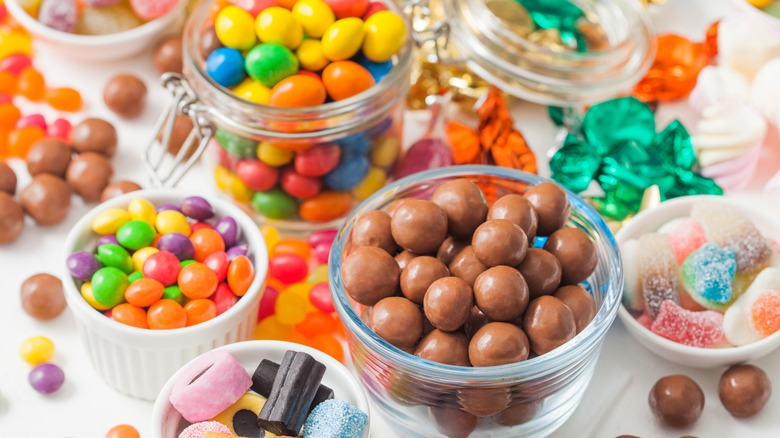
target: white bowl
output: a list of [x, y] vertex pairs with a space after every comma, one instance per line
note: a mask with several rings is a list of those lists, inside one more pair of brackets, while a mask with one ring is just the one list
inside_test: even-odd
[[[334, 390], [335, 394], [334, 398], [348, 402], [369, 415], [369, 420], [364, 430], [364, 436], [368, 436], [370, 425], [370, 417], [368, 399], [363, 389], [353, 374], [343, 365], [328, 355], [315, 349], [298, 344], [271, 340], [242, 342], [219, 348], [232, 354], [238, 362], [242, 364], [249, 374], [253, 373], [260, 362], [265, 359], [280, 363], [286, 351], [292, 350], [309, 354], [316, 360], [325, 365], [326, 370], [321, 383]], [[184, 368], [184, 367], [171, 377], [158, 396], [153, 409], [151, 438], [176, 438], [186, 422], [169, 401], [171, 391]]]
[[46, 26], [30, 15], [19, 5], [18, 0], [7, 0], [5, 4], [10, 15], [32, 35], [54, 48], [65, 56], [82, 60], [97, 61], [110, 61], [129, 57], [153, 46], [162, 35], [169, 33], [176, 27], [177, 23], [182, 17], [188, 0], [179, 0], [172, 10], [163, 16], [126, 31], [103, 35], [83, 35], [64, 32]]
[[65, 263], [68, 256], [74, 252], [87, 248], [96, 241], [98, 236], [91, 230], [91, 223], [100, 212], [113, 207], [126, 207], [131, 199], [138, 197], [145, 198], [154, 204], [175, 203], [186, 197], [194, 194], [172, 189], [157, 189], [131, 192], [102, 203], [82, 217], [69, 233], [65, 241], [62, 268], [62, 276], [66, 300], [75, 317], [77, 329], [95, 370], [108, 384], [120, 392], [136, 398], [154, 400], [169, 377], [186, 362], [207, 351], [231, 343], [252, 339], [257, 323], [257, 314], [262, 288], [266, 278], [268, 262], [267, 248], [257, 225], [242, 211], [231, 203], [218, 199], [208, 198], [218, 216], [231, 215], [238, 224], [254, 258], [255, 278], [245, 295], [239, 299], [235, 305], [216, 318], [190, 327], [168, 330], [152, 330], [133, 327], [115, 322], [90, 306], [83, 298]]
[[[722, 348], [700, 348], [680, 344], [657, 335], [640, 324], [621, 303], [617, 314], [629, 332], [640, 343], [654, 353], [666, 359], [683, 365], [701, 368], [710, 368], [723, 367], [757, 359], [766, 355], [780, 346], [780, 331], [757, 342], [745, 346]], [[744, 212], [746, 217], [768, 238], [780, 241], [780, 227], [777, 220], [759, 208], [747, 206], [724, 197], [702, 195], [677, 198], [662, 203], [656, 207], [638, 214], [625, 225], [615, 236], [619, 246], [646, 233], [653, 232], [672, 219], [689, 216], [694, 203], [701, 201], [716, 202], [738, 208]]]

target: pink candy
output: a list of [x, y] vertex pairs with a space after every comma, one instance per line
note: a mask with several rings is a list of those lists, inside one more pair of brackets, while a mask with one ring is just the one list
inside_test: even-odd
[[310, 301], [316, 308], [325, 313], [330, 313], [335, 312], [335, 308], [333, 304], [331, 295], [328, 284], [323, 282], [324, 283], [318, 283], [313, 286], [309, 294]]
[[270, 286], [266, 286], [259, 304], [258, 315], [258, 322], [271, 315], [275, 314], [275, 303], [279, 293], [276, 289]]
[[19, 75], [24, 68], [30, 67], [32, 64], [31, 58], [29, 56], [22, 54], [14, 54], [8, 56], [0, 61], [0, 71], [6, 71], [11, 73], [14, 75]]
[[51, 137], [59, 139], [65, 142], [68, 142], [72, 125], [67, 119], [58, 118], [53, 122], [48, 125], [47, 134]]
[[651, 326], [651, 330], [658, 335], [681, 344], [704, 348], [711, 347], [723, 340], [724, 336], [723, 329], [723, 315], [714, 311], [691, 311], [684, 309], [674, 302], [667, 300], [662, 303], [657, 315]]
[[130, 0], [130, 5], [134, 13], [140, 18], [144, 20], [152, 20], [164, 16], [175, 7], [179, 0]]
[[304, 280], [308, 273], [308, 268], [307, 261], [295, 254], [283, 254], [272, 258], [269, 263], [269, 275], [286, 284], [293, 284]]
[[18, 120], [16, 124], [16, 128], [31, 127], [37, 127], [44, 131], [48, 130], [47, 129], [47, 124], [45, 119], [42, 114], [30, 114], [22, 117]]
[[214, 432], [234, 436], [227, 426], [215, 421], [203, 421], [205, 422], [196, 423], [189, 426], [179, 434], [178, 438], [202, 438], [208, 432]]
[[670, 233], [670, 242], [678, 264], [682, 264], [688, 256], [700, 247], [707, 242], [707, 240], [703, 229], [699, 223], [691, 219], [687, 219], [678, 227]]

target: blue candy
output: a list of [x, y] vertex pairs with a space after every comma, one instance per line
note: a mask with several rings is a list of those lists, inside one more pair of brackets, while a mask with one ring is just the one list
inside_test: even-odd
[[240, 51], [232, 48], [223, 47], [215, 50], [209, 55], [206, 61], [206, 72], [215, 82], [224, 87], [231, 87], [239, 84], [245, 78], [246, 74], [244, 67], [244, 58]]
[[370, 170], [370, 163], [366, 156], [360, 155], [343, 155], [341, 161], [337, 167], [323, 177], [325, 184], [334, 191], [346, 191], [350, 190], [359, 184], [363, 180]]
[[362, 133], [360, 134], [354, 134], [335, 142], [340, 145], [342, 149], [342, 155], [367, 155], [371, 145], [370, 140]]
[[366, 413], [344, 401], [340, 400], [330, 399], [319, 404], [312, 410], [304, 425], [303, 434], [303, 438], [361, 438], [366, 426], [368, 417]]
[[692, 287], [695, 296], [691, 297], [695, 299], [699, 297], [714, 304], [723, 304], [729, 302], [732, 297], [732, 283], [737, 267], [735, 253], [731, 247], [720, 248], [716, 243], [706, 243], [686, 258], [682, 265], [682, 276], [685, 284]]
[[375, 62], [361, 56], [358, 62], [365, 68], [369, 71], [376, 83], [379, 83], [384, 77], [388, 75], [393, 68], [393, 64], [391, 60], [383, 62]]

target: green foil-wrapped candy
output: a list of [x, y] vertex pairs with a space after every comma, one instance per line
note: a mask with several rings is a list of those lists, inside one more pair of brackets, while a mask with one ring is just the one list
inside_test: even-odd
[[655, 135], [655, 119], [653, 113], [648, 105], [632, 97], [626, 97], [606, 101], [595, 105], [590, 108], [583, 119], [582, 132], [588, 142], [597, 149], [600, 154], [604, 154], [617, 143], [631, 140], [643, 146], [651, 144]]
[[588, 144], [570, 133], [567, 137], [563, 147], [553, 156], [550, 162], [550, 166], [552, 174], [552, 178], [559, 182], [572, 191], [579, 192], [586, 190], [593, 179], [601, 164], [601, 158], [593, 153], [593, 148]]

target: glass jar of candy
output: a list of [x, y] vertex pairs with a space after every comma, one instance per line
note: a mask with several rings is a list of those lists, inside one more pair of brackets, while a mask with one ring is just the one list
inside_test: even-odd
[[[202, 3], [188, 19], [184, 33], [184, 76], [167, 74], [162, 81], [175, 97], [169, 112], [161, 117], [156, 141], [168, 145], [169, 158], [174, 155], [179, 166], [175, 171], [161, 172], [163, 157], [157, 163], [148, 150], [146, 160], [157, 185], [173, 185], [201, 154], [216, 187], [254, 215], [256, 219], [293, 232], [325, 227], [344, 217], [354, 205], [385, 185], [400, 154], [405, 103], [403, 98], [408, 88], [412, 61], [412, 42], [400, 5], [394, 0], [384, 0], [383, 6], [363, 13], [364, 21], [347, 12], [348, 22], [339, 29], [342, 33], [371, 27], [371, 17], [384, 13], [373, 25], [383, 30], [395, 25], [395, 48], [374, 42], [374, 54], [369, 54], [368, 32], [361, 49], [359, 36], [356, 53], [322, 56], [322, 52], [351, 49], [326, 47], [328, 35], [321, 35], [329, 22], [338, 28], [345, 11], [324, 11], [331, 19], [323, 17], [319, 8], [328, 6], [320, 0], [302, 0], [310, 7], [308, 20], [300, 20], [306, 37], [284, 29], [297, 11], [276, 6], [259, 13], [271, 15], [272, 26], [263, 28], [261, 17], [251, 8], [268, 2], [232, 2], [247, 9], [238, 12], [229, 2], [211, 1]], [[245, 34], [220, 32], [219, 20], [235, 23], [245, 22]], [[172, 115], [191, 117], [184, 125], [194, 126], [186, 140], [177, 132], [179, 123]], [[213, 68], [228, 57], [237, 57], [240, 72]], [[345, 63], [361, 68], [362, 75], [352, 75], [349, 69], [327, 71], [332, 66]], [[273, 83], [286, 81], [289, 87], [286, 94], [274, 101], [277, 88]], [[349, 94], [349, 89], [361, 81], [369, 84], [355, 94]], [[192, 146], [186, 151], [170, 149], [179, 135], [178, 145]], [[308, 91], [312, 86], [321, 95], [312, 98]], [[277, 44], [266, 43], [274, 38], [281, 39]], [[262, 84], [269, 75], [277, 78]], [[347, 96], [336, 96], [346, 88]], [[389, 19], [384, 9], [394, 13]]]

